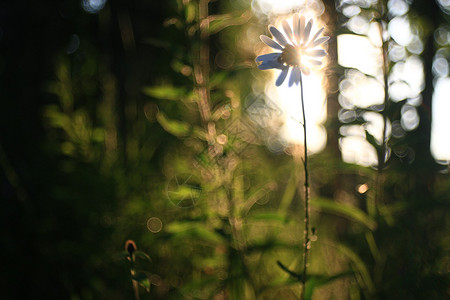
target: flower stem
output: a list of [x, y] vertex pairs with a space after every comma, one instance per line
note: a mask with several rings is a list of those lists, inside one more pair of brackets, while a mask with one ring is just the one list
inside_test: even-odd
[[306, 119], [304, 101], [303, 92], [303, 88], [302, 75], [300, 72], [300, 81], [301, 101], [303, 118], [304, 140], [304, 158], [303, 162], [305, 179], [304, 177], [304, 199], [305, 203], [304, 208], [304, 244], [303, 263], [303, 267], [302, 284], [303, 286], [301, 294], [301, 299], [305, 300], [305, 293], [307, 277], [307, 267], [309, 244], [309, 182], [308, 163], [307, 148], [307, 134]]

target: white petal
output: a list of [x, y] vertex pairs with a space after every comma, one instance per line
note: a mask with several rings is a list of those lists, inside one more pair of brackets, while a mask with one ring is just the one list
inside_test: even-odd
[[308, 45], [312, 44], [316, 39], [322, 32], [324, 30], [323, 26], [321, 29], [319, 29], [311, 40], [309, 44]]
[[281, 32], [272, 25], [269, 25], [269, 31], [270, 31], [272, 35], [275, 39], [281, 46], [285, 46], [287, 43], [286, 39], [285, 38]]
[[266, 54], [258, 56], [255, 60], [258, 62], [261, 61], [269, 61], [278, 59], [281, 55], [281, 53], [269, 53], [271, 54]]
[[314, 19], [310, 19], [307, 24], [305, 28], [304, 34], [303, 36], [303, 40], [306, 44], [308, 42], [312, 26], [313, 20]]
[[275, 84], [277, 85], [275, 86], [280, 86], [284, 81], [288, 73], [289, 68], [287, 67], [283, 69], [282, 70], [277, 79]]
[[329, 40], [331, 38], [327, 36], [323, 36], [325, 37], [322, 37], [314, 41], [310, 46], [312, 48], [317, 46]]
[[299, 67], [294, 67], [292, 69], [289, 81], [289, 87], [290, 87], [295, 83], [297, 86], [300, 80], [300, 71]]
[[295, 68], [292, 68], [290, 75], [289, 82], [288, 81], [288, 86], [291, 87], [295, 81], [295, 71], [293, 71], [297, 68], [293, 67]]
[[305, 18], [304, 16], [300, 16], [298, 28], [299, 32], [298, 45], [300, 45], [302, 43], [303, 39], [305, 22]]
[[260, 37], [261, 41], [270, 47], [279, 50], [283, 50], [283, 47], [281, 46], [270, 38], [264, 35], [261, 35]]
[[300, 24], [299, 15], [296, 13], [293, 18], [293, 27], [294, 43], [296, 43], [298, 46], [299, 40], [299, 34], [300, 30], [299, 29]]
[[275, 60], [269, 60], [267, 61], [263, 61], [259, 66], [258, 64], [258, 69], [262, 70], [275, 69], [283, 69], [285, 66], [277, 61]]
[[322, 57], [327, 55], [327, 54], [324, 49], [319, 49], [317, 50], [309, 51], [306, 53], [308, 56], [317, 57]]
[[290, 40], [292, 41], [293, 40], [292, 36], [292, 32], [291, 28], [288, 23], [284, 18], [282, 21], [282, 27], [286, 35], [289, 39]]
[[307, 60], [313, 65], [314, 65], [318, 66], [322, 64], [322, 62], [321, 61], [313, 60]]
[[303, 74], [308, 75], [310, 74], [310, 72], [309, 68], [305, 66], [301, 66], [301, 70]]
[[263, 63], [259, 65], [258, 64], [258, 69], [263, 70], [273, 69], [274, 68], [273, 65], [267, 62], [265, 62]]

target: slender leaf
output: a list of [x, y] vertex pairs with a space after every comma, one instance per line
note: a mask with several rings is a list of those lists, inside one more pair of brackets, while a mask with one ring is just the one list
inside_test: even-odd
[[293, 169], [290, 176], [288, 183], [286, 187], [282, 198], [278, 210], [283, 213], [286, 213], [288, 208], [291, 204], [294, 198], [296, 189], [296, 182], [295, 169]]
[[277, 265], [285, 272], [298, 281], [301, 282], [303, 277], [301, 273], [297, 273], [291, 270], [279, 261], [277, 261]]
[[218, 233], [205, 227], [204, 223], [196, 223], [185, 221], [181, 222], [173, 222], [166, 227], [166, 231], [175, 235], [180, 238], [189, 238], [193, 240], [200, 240], [214, 244], [222, 244], [224, 241], [224, 237]]
[[364, 212], [358, 208], [351, 206], [347, 204], [339, 203], [333, 200], [324, 198], [315, 198], [311, 200], [311, 205], [323, 211], [334, 213], [341, 216], [345, 217], [358, 222], [366, 226], [371, 230], [375, 230], [377, 226], [377, 222]]
[[148, 292], [150, 291], [150, 287], [151, 285], [150, 280], [146, 272], [141, 271], [137, 271], [135, 275], [133, 276], [133, 280], [136, 280], [141, 287], [142, 287]]
[[361, 276], [363, 283], [369, 292], [374, 292], [375, 288], [373, 281], [367, 268], [362, 259], [351, 249], [343, 244], [338, 243], [335, 245], [338, 250], [350, 259], [358, 272]]
[[219, 85], [220, 84], [228, 77], [229, 73], [230, 72], [226, 72], [222, 71], [224, 72], [217, 72], [211, 76], [209, 83], [211, 89]]
[[144, 252], [140, 251], [135, 251], [134, 254], [136, 258], [139, 258], [147, 261], [151, 261], [151, 259], [149, 255]]
[[164, 113], [160, 112], [157, 113], [156, 117], [161, 126], [168, 132], [176, 136], [187, 136], [191, 131], [191, 126], [188, 124], [180, 121], [168, 119], [165, 115]]
[[196, 12], [196, 7], [195, 3], [191, 2], [190, 3], [188, 2], [185, 9], [185, 15], [186, 23], [190, 23], [194, 21], [195, 20]]
[[127, 259], [128, 261], [129, 257], [129, 252], [124, 250], [125, 251], [122, 251], [113, 255], [114, 259], [119, 260]]
[[142, 90], [143, 93], [151, 97], [159, 99], [174, 100], [179, 100], [186, 96], [187, 92], [185, 89], [176, 87], [169, 85], [162, 85], [160, 86], [144, 87]]
[[349, 271], [347, 271], [330, 276], [324, 275], [312, 275], [308, 276], [308, 279], [306, 284], [305, 293], [305, 299], [312, 299], [313, 293], [315, 289], [319, 287], [327, 284], [337, 279], [353, 275], [353, 272]]

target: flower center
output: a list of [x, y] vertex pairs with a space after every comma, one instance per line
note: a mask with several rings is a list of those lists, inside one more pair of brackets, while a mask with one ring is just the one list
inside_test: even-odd
[[289, 66], [299, 66], [301, 62], [301, 57], [299, 49], [293, 46], [288, 44], [289, 45], [286, 45], [282, 53], [281, 54], [281, 62]]

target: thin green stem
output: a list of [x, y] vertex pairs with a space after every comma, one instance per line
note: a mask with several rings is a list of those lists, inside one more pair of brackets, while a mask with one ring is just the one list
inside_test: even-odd
[[309, 247], [310, 242], [309, 239], [309, 178], [308, 167], [307, 144], [307, 135], [306, 118], [304, 102], [303, 91], [303, 85], [302, 76], [300, 72], [300, 81], [301, 101], [303, 118], [304, 140], [304, 158], [303, 162], [304, 166], [304, 173], [305, 177], [304, 182], [304, 199], [305, 203], [304, 208], [304, 242], [303, 265], [303, 270], [302, 283], [303, 287], [301, 295], [301, 299], [305, 300], [305, 293], [307, 277], [307, 267]]

